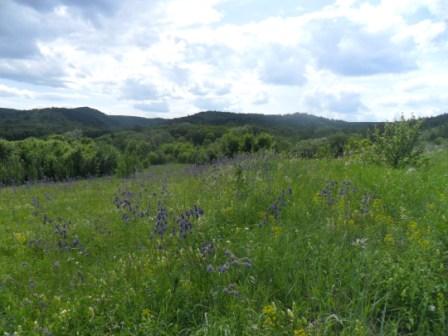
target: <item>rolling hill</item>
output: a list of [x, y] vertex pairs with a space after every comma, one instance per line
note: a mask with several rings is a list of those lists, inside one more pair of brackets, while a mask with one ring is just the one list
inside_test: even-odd
[[146, 127], [158, 125], [164, 122], [162, 119], [148, 119], [139, 117], [125, 116], [113, 116], [107, 115], [97, 110], [88, 107], [72, 108], [51, 108], [27, 110], [19, 110], [0, 108], [0, 138], [15, 140], [21, 139], [32, 136], [38, 137], [53, 134], [59, 134], [78, 129], [82, 130], [86, 135], [93, 136], [97, 136], [111, 131]]
[[[0, 108], [0, 138], [11, 140], [18, 140], [33, 136], [40, 137], [52, 134], [59, 134], [75, 130], [82, 130], [85, 135], [95, 137], [111, 132], [127, 130], [142, 130], [153, 127], [173, 127], [186, 124], [195, 125], [206, 125], [230, 127], [250, 126], [268, 130], [272, 133], [304, 139], [321, 137], [340, 131], [349, 133], [362, 132], [381, 123], [363, 122], [349, 122], [324, 118], [304, 113], [298, 113], [282, 115], [271, 115], [209, 111], [174, 119], [146, 118], [131, 116], [111, 116], [89, 107], [71, 108], [50, 108], [26, 110], [20, 110]], [[426, 129], [432, 129], [448, 123], [448, 114], [435, 117], [427, 118], [423, 120]]]
[[38, 137], [54, 134], [59, 134], [78, 129], [83, 131], [88, 136], [95, 137], [109, 132], [125, 130], [139, 130], [151, 127], [160, 126], [170, 127], [183, 124], [202, 125], [225, 126], [231, 127], [248, 125], [265, 129], [269, 129], [273, 132], [279, 132], [286, 135], [300, 135], [305, 138], [317, 136], [340, 130], [349, 130], [358, 131], [373, 125], [369, 123], [353, 123], [337, 120], [332, 120], [303, 113], [284, 115], [243, 114], [237, 113], [209, 111], [174, 119], [147, 118], [128, 116], [111, 116], [89, 107], [71, 108], [51, 108], [27, 110], [19, 110], [0, 108], [0, 138], [11, 140], [18, 140], [33, 136]]

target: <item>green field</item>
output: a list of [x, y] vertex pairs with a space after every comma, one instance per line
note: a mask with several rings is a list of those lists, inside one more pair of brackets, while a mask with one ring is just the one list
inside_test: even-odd
[[379, 335], [448, 335], [448, 156], [446, 152], [432, 153], [427, 167], [412, 169], [393, 169], [346, 160], [305, 160], [262, 154], [202, 167], [174, 166], [153, 167], [132, 179], [103, 178], [64, 183], [40, 184], [0, 189], [0, 335]]

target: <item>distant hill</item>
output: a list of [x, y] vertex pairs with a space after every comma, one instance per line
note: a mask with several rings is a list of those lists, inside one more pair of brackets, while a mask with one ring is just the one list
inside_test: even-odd
[[[213, 111], [202, 112], [181, 118], [169, 119], [155, 118], [151, 119], [131, 116], [110, 116], [90, 107], [70, 108], [50, 108], [27, 110], [19, 110], [0, 108], [0, 138], [16, 140], [32, 136], [39, 137], [54, 134], [59, 134], [75, 130], [82, 130], [85, 135], [95, 137], [107, 133], [126, 130], [141, 130], [157, 126], [170, 127], [184, 124], [222, 126], [228, 127], [249, 126], [267, 129], [272, 133], [299, 138], [313, 138], [325, 136], [338, 132], [362, 132], [381, 123], [361, 122], [349, 122], [338, 120], [334, 120], [303, 113], [280, 115], [249, 114]], [[424, 119], [424, 127], [429, 129], [448, 124], [448, 114]]]
[[299, 113], [279, 115], [250, 114], [210, 111], [198, 113], [190, 116], [174, 119], [169, 122], [172, 124], [176, 124], [180, 122], [203, 125], [243, 126], [247, 125], [254, 126], [269, 130], [274, 133], [280, 133], [284, 135], [305, 138], [324, 136], [339, 131], [356, 132], [363, 131], [375, 125], [375, 123], [361, 122], [348, 122], [339, 120], [335, 120], [304, 113]]
[[0, 138], [4, 138], [12, 140], [21, 139], [32, 136], [38, 137], [53, 134], [58, 134], [63, 133], [77, 129], [82, 130], [86, 135], [95, 136], [103, 134], [111, 131], [146, 127], [158, 125], [164, 122], [162, 119], [148, 119], [139, 117], [127, 116], [113, 116], [107, 115], [97, 110], [88, 107], [72, 108], [50, 108], [27, 110], [19, 110], [0, 108]]

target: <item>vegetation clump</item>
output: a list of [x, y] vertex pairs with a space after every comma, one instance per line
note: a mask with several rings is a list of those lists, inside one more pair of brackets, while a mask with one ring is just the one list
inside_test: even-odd
[[392, 123], [386, 123], [383, 130], [377, 128], [373, 135], [373, 147], [376, 157], [381, 161], [394, 168], [399, 168], [411, 165], [417, 165], [420, 161], [423, 152], [419, 144], [419, 140], [422, 123], [415, 119], [406, 120], [403, 116], [400, 121]]

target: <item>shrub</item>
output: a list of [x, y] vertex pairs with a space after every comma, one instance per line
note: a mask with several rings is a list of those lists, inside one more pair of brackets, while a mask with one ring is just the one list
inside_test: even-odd
[[256, 138], [255, 150], [270, 149], [273, 143], [273, 136], [265, 132], [262, 133], [260, 133]]
[[407, 120], [402, 116], [401, 120], [391, 123], [386, 123], [383, 130], [376, 128], [373, 134], [373, 149], [378, 159], [388, 165], [395, 168], [400, 168], [409, 165], [415, 165], [420, 162], [422, 151], [420, 147], [418, 146], [421, 126], [421, 122], [414, 118]]

